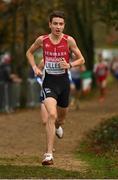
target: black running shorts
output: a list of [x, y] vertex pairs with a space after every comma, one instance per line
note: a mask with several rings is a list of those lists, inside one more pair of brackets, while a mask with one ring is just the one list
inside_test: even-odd
[[48, 97], [52, 97], [57, 100], [57, 105], [61, 107], [68, 107], [69, 101], [70, 85], [69, 79], [68, 77], [68, 73], [67, 73], [60, 75], [52, 75], [45, 73], [45, 77], [43, 82], [40, 98], [41, 102], [42, 102]]

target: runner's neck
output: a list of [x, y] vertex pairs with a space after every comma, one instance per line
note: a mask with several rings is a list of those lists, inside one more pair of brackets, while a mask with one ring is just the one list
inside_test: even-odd
[[50, 35], [49, 33], [49, 37], [52, 43], [54, 44], [58, 44], [61, 40], [63, 36], [63, 33], [58, 36], [55, 35], [51, 33]]

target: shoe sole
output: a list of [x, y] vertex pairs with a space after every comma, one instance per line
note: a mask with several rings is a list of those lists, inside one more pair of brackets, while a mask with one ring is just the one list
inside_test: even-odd
[[42, 164], [43, 165], [45, 166], [52, 165], [54, 164], [52, 159], [48, 161], [43, 161]]

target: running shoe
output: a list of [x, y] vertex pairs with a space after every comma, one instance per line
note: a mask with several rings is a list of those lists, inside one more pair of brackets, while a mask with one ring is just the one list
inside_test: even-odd
[[44, 156], [44, 158], [42, 162], [42, 165], [53, 165], [53, 159], [54, 159], [52, 154], [48, 153], [45, 153]]
[[56, 128], [56, 133], [57, 137], [61, 139], [62, 137], [63, 139], [63, 130], [61, 126], [58, 127], [60, 128]]

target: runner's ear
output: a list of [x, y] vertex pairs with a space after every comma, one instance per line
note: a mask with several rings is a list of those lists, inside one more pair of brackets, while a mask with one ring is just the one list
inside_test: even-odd
[[49, 22], [49, 28], [51, 28], [51, 22]]

